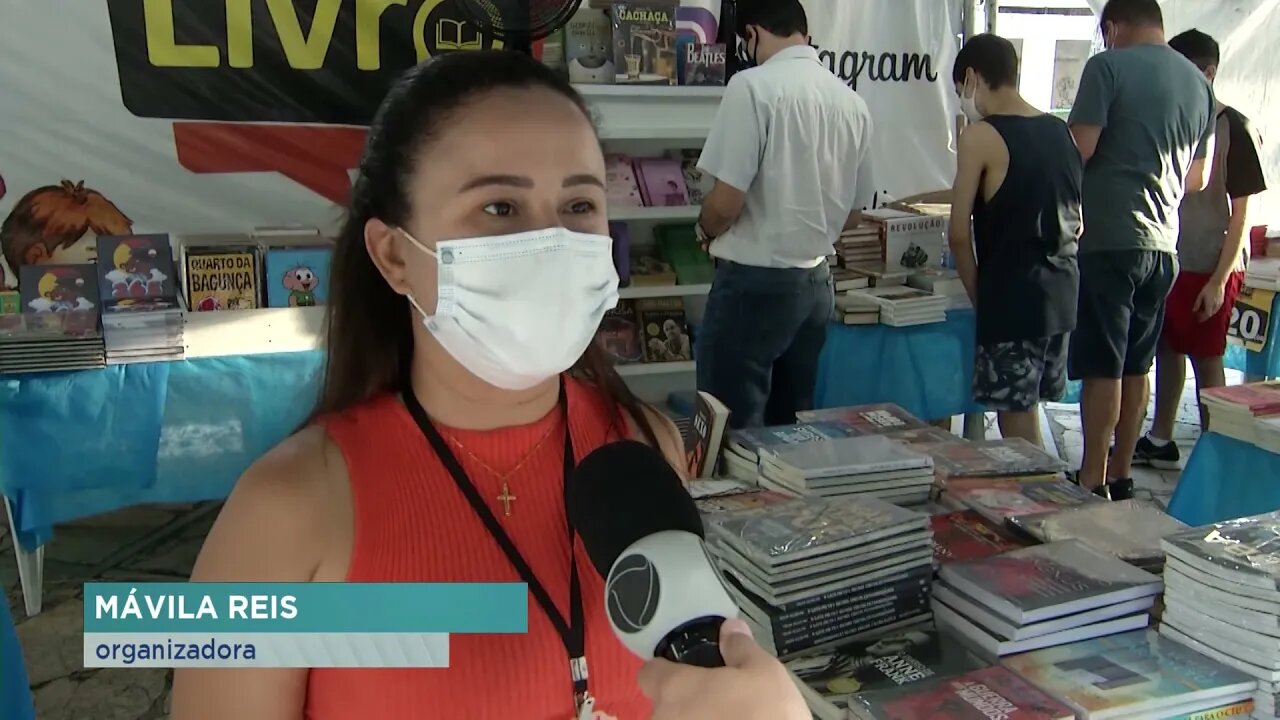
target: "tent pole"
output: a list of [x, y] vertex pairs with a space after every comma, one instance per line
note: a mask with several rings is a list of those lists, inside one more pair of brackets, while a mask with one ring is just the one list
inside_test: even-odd
[[977, 19], [979, 11], [979, 4], [982, 0], [964, 0], [963, 11], [963, 36], [962, 40], [965, 41], [977, 34]]
[[987, 32], [995, 34], [998, 33], [998, 26], [999, 0], [986, 0], [986, 10]]

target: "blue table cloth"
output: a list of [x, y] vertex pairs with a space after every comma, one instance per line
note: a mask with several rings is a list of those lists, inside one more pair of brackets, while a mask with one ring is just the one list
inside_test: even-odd
[[1192, 527], [1280, 510], [1280, 456], [1251, 444], [1210, 432], [1202, 436], [1189, 457], [1168, 507], [1169, 514]]
[[945, 323], [899, 328], [882, 325], [848, 326], [834, 323], [830, 326], [820, 364], [815, 396], [816, 407], [823, 408], [889, 402], [895, 403], [920, 418], [934, 420], [983, 410], [971, 400], [975, 339], [975, 316], [973, 310], [951, 310]]
[[0, 383], [0, 489], [12, 504], [21, 543], [30, 550], [48, 541], [54, 524], [143, 503], [193, 502], [224, 498], [245, 468], [305, 422], [317, 396], [323, 352], [305, 352], [197, 359], [188, 361], [119, 365], [92, 371], [5, 377]]
[[24, 659], [7, 601], [0, 604], [0, 645], [0, 720], [33, 720], [35, 716], [30, 688]]

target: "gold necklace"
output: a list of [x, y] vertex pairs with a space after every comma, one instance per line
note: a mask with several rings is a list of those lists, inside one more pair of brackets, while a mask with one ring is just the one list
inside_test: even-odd
[[511, 469], [504, 473], [497, 470], [480, 458], [454, 437], [447, 437], [448, 441], [464, 453], [484, 469], [498, 478], [502, 486], [502, 493], [495, 498], [503, 505], [503, 514], [509, 518], [512, 514], [512, 503], [517, 500], [517, 496], [512, 495], [509, 488], [508, 480], [526, 465], [551, 436], [558, 425], [553, 424]]

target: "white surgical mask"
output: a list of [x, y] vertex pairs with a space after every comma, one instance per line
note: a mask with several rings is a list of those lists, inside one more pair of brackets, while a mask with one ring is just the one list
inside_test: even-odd
[[571, 368], [591, 343], [605, 313], [617, 305], [619, 281], [612, 257], [612, 240], [607, 236], [585, 234], [559, 227], [509, 235], [438, 242], [433, 251], [401, 229], [413, 246], [437, 259], [438, 290], [435, 314], [427, 315], [412, 294], [407, 299], [422, 316], [425, 327], [454, 359], [469, 371], [495, 387], [511, 390], [526, 390]]
[[962, 111], [969, 123], [975, 123], [979, 122], [983, 119], [983, 115], [979, 111], [976, 102], [976, 86], [970, 94], [967, 89], [961, 93], [960, 100], [960, 107]]

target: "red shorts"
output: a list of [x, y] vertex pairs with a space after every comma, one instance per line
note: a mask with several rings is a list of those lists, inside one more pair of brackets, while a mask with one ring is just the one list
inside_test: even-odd
[[1166, 301], [1162, 340], [1166, 347], [1177, 353], [1194, 357], [1222, 357], [1225, 353], [1227, 335], [1233, 306], [1243, 287], [1244, 273], [1235, 271], [1229, 276], [1224, 289], [1224, 301], [1222, 307], [1216, 315], [1203, 322], [1199, 320], [1195, 312], [1197, 298], [1212, 275], [1204, 273], [1182, 272], [1178, 276]]

